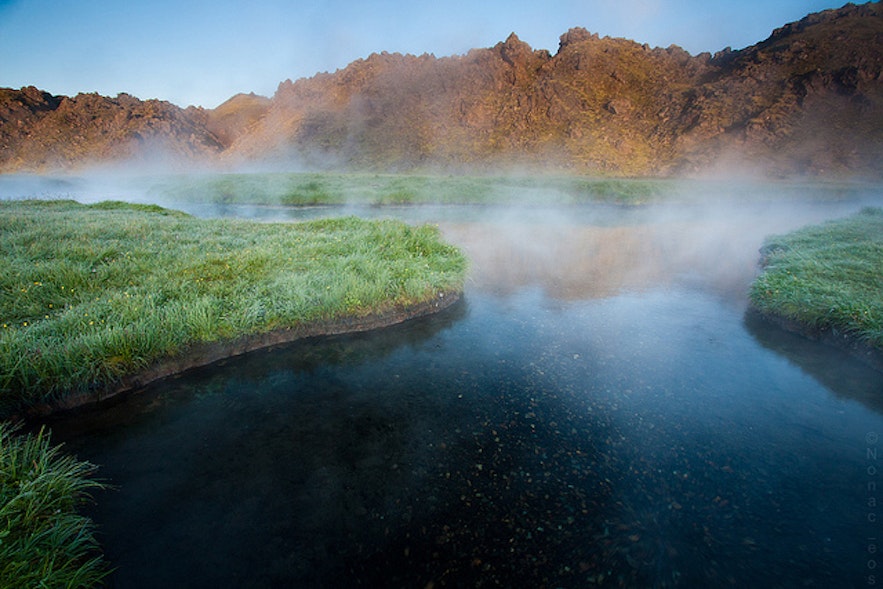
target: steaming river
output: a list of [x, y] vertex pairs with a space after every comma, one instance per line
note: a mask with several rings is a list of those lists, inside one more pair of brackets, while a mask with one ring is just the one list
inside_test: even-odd
[[[315, 339], [252, 354], [161, 382], [106, 407], [50, 420], [54, 435], [82, 458], [101, 465], [100, 475], [117, 487], [98, 496], [92, 509], [117, 587], [593, 587], [868, 587], [880, 558], [883, 484], [877, 453], [883, 428], [883, 375], [835, 349], [781, 332], [746, 315], [746, 296], [763, 236], [856, 211], [856, 203], [713, 208], [691, 205], [623, 210], [601, 206], [556, 211], [452, 208], [381, 209], [369, 212], [439, 223], [448, 238], [468, 251], [474, 266], [463, 301], [440, 314], [369, 334]], [[224, 214], [288, 217], [329, 211], [232, 210]]]

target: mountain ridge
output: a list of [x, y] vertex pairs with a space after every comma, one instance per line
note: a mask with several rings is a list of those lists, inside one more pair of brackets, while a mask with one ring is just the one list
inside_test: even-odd
[[112, 99], [92, 93], [60, 98], [34, 88], [0, 89], [0, 172], [78, 168], [96, 162], [155, 161], [233, 169], [258, 165], [303, 168], [494, 170], [506, 167], [549, 169], [572, 173], [623, 176], [666, 176], [701, 173], [742, 165], [774, 176], [882, 176], [878, 163], [883, 155], [883, 11], [877, 2], [814, 13], [774, 30], [768, 38], [744, 49], [692, 55], [676, 45], [660, 48], [573, 28], [561, 35], [557, 53], [531, 48], [514, 33], [496, 45], [449, 57], [378, 52], [332, 72], [280, 83], [273, 97], [239, 94], [215, 109], [183, 108], [158, 100], [141, 101], [124, 93]]

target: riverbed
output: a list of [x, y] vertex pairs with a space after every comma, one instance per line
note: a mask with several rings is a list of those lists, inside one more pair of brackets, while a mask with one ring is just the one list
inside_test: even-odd
[[[764, 236], [855, 212], [867, 201], [633, 207], [590, 205], [563, 209], [447, 207], [372, 208], [356, 212], [439, 224], [447, 238], [469, 253], [473, 267], [462, 301], [441, 313], [371, 333], [310, 339], [238, 357], [159, 382], [106, 404], [49, 419], [56, 441], [100, 467], [99, 475], [116, 489], [97, 495], [91, 508], [117, 587], [431, 587], [697, 587], [866, 587], [876, 567], [878, 436], [883, 430], [883, 375], [835, 348], [783, 332], [747, 313], [747, 292]], [[316, 209], [236, 208], [192, 213], [294, 219], [330, 212]]]

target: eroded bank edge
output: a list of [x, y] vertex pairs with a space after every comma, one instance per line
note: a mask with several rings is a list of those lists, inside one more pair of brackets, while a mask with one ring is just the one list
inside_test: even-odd
[[124, 377], [112, 386], [83, 393], [70, 394], [54, 400], [33, 405], [24, 412], [27, 417], [43, 417], [50, 414], [104, 401], [118, 395], [136, 390], [159, 380], [226, 359], [269, 347], [312, 337], [364, 332], [391, 326], [416, 318], [437, 313], [453, 305], [462, 298], [462, 291], [445, 291], [437, 294], [430, 300], [405, 306], [394, 306], [378, 312], [359, 317], [347, 316], [332, 319], [308, 322], [300, 325], [223, 341], [194, 345], [181, 355], [161, 361], [142, 371]]
[[883, 351], [869, 344], [853, 334], [835, 327], [821, 328], [801, 322], [797, 320], [774, 313], [762, 311], [753, 304], [749, 302], [747, 313], [763, 321], [771, 323], [784, 330], [823, 344], [835, 347], [845, 351], [878, 371], [883, 372]]

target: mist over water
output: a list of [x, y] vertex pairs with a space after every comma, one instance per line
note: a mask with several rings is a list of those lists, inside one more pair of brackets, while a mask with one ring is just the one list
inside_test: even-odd
[[[567, 200], [560, 190], [502, 182], [488, 189], [494, 199], [504, 190], [512, 203], [489, 205], [424, 205], [378, 206], [359, 200], [332, 205], [285, 206], [280, 193], [256, 187], [255, 203], [224, 202], [224, 194], [211, 187], [210, 179], [220, 177], [210, 170], [171, 175], [149, 170], [108, 169], [67, 176], [0, 175], [0, 198], [68, 198], [87, 203], [110, 200], [157, 204], [202, 217], [235, 217], [271, 222], [354, 214], [363, 217], [397, 217], [413, 223], [439, 223], [450, 240], [467, 250], [475, 269], [472, 280], [475, 287], [503, 292], [538, 283], [552, 296], [565, 299], [611, 295], [621, 291], [693, 281], [726, 296], [740, 297], [756, 271], [757, 251], [765, 237], [850, 214], [866, 206], [883, 206], [883, 187], [858, 183], [824, 184], [808, 182], [768, 183], [751, 174], [669, 182], [667, 193], [640, 207], [609, 204], [543, 205]], [[259, 173], [245, 187], [260, 186], [269, 180]]]
[[726, 297], [741, 299], [757, 268], [758, 250], [765, 237], [847, 212], [853, 207], [834, 206], [802, 211], [787, 207], [747, 205], [743, 208], [710, 208], [692, 205], [670, 206], [662, 205], [633, 209], [594, 207], [540, 211], [521, 211], [514, 217], [505, 212], [488, 222], [443, 223], [446, 237], [464, 248], [474, 265], [473, 280], [476, 287], [504, 293], [539, 283], [552, 297], [565, 299], [598, 298], [622, 292], [669, 286], [696, 284]]
[[75, 175], [58, 175], [50, 176], [31, 174], [0, 174], [0, 200], [38, 199], [42, 200], [59, 199], [69, 199], [84, 203], [91, 203], [106, 200], [119, 200], [137, 203], [149, 202], [149, 198], [142, 178], [120, 173], [105, 173], [101, 174]]
[[192, 211], [203, 216], [231, 215], [266, 220], [292, 220], [342, 212], [438, 224], [447, 239], [465, 249], [473, 264], [462, 302], [440, 314], [372, 333], [310, 340], [242, 356], [150, 386], [102, 407], [54, 417], [47, 421], [69, 450], [101, 466], [100, 474], [118, 488], [97, 497], [92, 511], [118, 587], [191, 586], [405, 587], [522, 586], [579, 587], [866, 586], [869, 574], [867, 544], [878, 528], [868, 521], [869, 447], [883, 428], [883, 376], [839, 350], [786, 333], [746, 316], [747, 294], [764, 237], [883, 203], [878, 192], [865, 197], [827, 200], [700, 198], [636, 207], [600, 204], [571, 206], [227, 207]]

